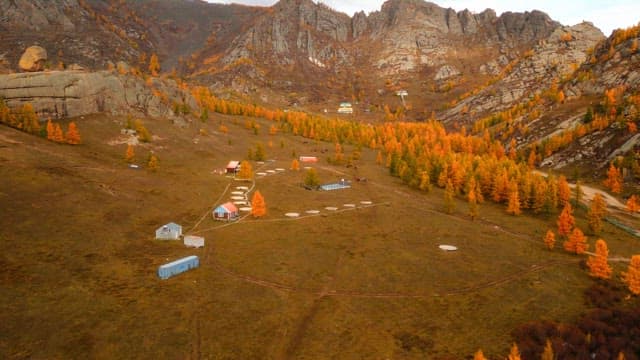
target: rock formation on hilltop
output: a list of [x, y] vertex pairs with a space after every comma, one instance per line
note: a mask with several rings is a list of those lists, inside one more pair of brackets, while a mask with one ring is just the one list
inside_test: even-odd
[[96, 113], [106, 112], [116, 114], [123, 114], [134, 112], [154, 117], [166, 117], [170, 118], [174, 116], [171, 104], [166, 99], [182, 99], [191, 109], [196, 107], [195, 101], [188, 92], [180, 89], [174, 81], [170, 80], [153, 79], [149, 84], [137, 77], [127, 76], [108, 71], [89, 72], [83, 71], [53, 71], [45, 72], [23, 73], [0, 75], [0, 98], [4, 100], [9, 107], [18, 107], [25, 103], [30, 103], [34, 108], [41, 119], [58, 119]]
[[[548, 88], [554, 81], [558, 82], [565, 76], [570, 74], [587, 59], [588, 53], [597, 43], [605, 38], [601, 31], [590, 23], [584, 22], [570, 27], [564, 26], [558, 27], [546, 38], [527, 51], [524, 57], [517, 62], [511, 71], [490, 86], [486, 87], [476, 95], [462, 100], [455, 106], [439, 114], [443, 120], [460, 122], [460, 113], [471, 112], [471, 116], [465, 116], [465, 121], [469, 122], [487, 114], [504, 110]], [[485, 68], [494, 66], [486, 63]]]
[[[173, 117], [172, 104], [197, 108], [192, 96], [171, 80], [149, 77], [152, 54], [160, 58], [161, 72], [205, 86], [215, 95], [257, 102], [272, 108], [298, 106], [305, 110], [327, 112], [343, 100], [351, 100], [356, 118], [388, 118], [421, 121], [434, 116], [450, 128], [464, 127], [479, 134], [486, 131], [521, 150], [538, 145], [544, 164], [560, 167], [591, 157], [602, 166], [640, 137], [623, 132], [625, 120], [635, 121], [639, 105], [632, 104], [640, 87], [640, 65], [637, 30], [618, 32], [608, 39], [589, 22], [565, 27], [540, 11], [496, 14], [491, 8], [479, 13], [447, 9], [423, 0], [387, 0], [380, 9], [369, 14], [360, 11], [352, 17], [310, 0], [282, 0], [270, 7], [211, 4], [202, 1], [164, 0], [111, 1], [107, 0], [14, 0], [0, 2], [0, 73], [32, 71], [28, 73], [0, 75], [0, 94], [10, 106], [31, 102], [40, 116], [57, 118], [104, 111], [116, 113], [136, 111], [153, 116]], [[583, 121], [587, 108], [602, 111], [603, 92], [616, 88], [617, 100], [625, 105], [614, 109], [615, 121], [596, 131]], [[563, 144], [578, 134], [580, 147]], [[579, 127], [580, 134], [569, 133]]]

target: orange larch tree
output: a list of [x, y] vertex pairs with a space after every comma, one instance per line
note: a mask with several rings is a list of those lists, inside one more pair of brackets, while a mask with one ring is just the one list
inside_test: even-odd
[[514, 160], [516, 159], [517, 152], [516, 151], [516, 146], [517, 144], [515, 138], [512, 138], [509, 145], [509, 150], [508, 155], [509, 159]]
[[81, 142], [81, 137], [76, 125], [73, 121], [69, 123], [68, 128], [66, 135], [66, 139], [67, 143], [74, 145], [80, 144]]
[[548, 338], [546, 341], [546, 344], [543, 352], [541, 356], [541, 360], [555, 360], [555, 358], [551, 341]]
[[55, 129], [53, 124], [50, 118], [49, 118], [47, 122], [46, 127], [47, 139], [53, 141]]
[[55, 123], [57, 124], [54, 124], [53, 141], [57, 142], [62, 143], [65, 141], [63, 132], [59, 124]]
[[428, 192], [432, 191], [431, 190], [431, 184], [429, 175], [427, 171], [423, 171], [420, 175], [420, 178], [418, 188], [423, 191]]
[[551, 213], [556, 211], [559, 206], [558, 190], [557, 181], [553, 176], [548, 177], [547, 191], [545, 197], [545, 203], [544, 207], [547, 213]]
[[549, 229], [546, 234], [544, 240], [544, 242], [548, 249], [551, 250], [554, 248], [555, 244], [555, 235], [553, 231]]
[[128, 163], [132, 163], [135, 157], [135, 154], [133, 146], [130, 144], [128, 144], [127, 147], [125, 154], [125, 159]]
[[467, 196], [469, 207], [469, 215], [473, 221], [478, 215], [478, 188], [475, 179], [471, 178], [468, 191]]
[[608, 248], [606, 242], [599, 238], [596, 242], [596, 247], [595, 256], [589, 257], [587, 261], [587, 265], [590, 271], [590, 275], [597, 278], [605, 279], [609, 279], [612, 273], [612, 269], [608, 263]]
[[253, 196], [251, 202], [252, 210], [251, 208], [251, 213], [253, 217], [261, 217], [265, 215], [266, 213], [266, 206], [265, 201], [263, 197], [259, 191], [256, 191]]
[[157, 76], [160, 69], [160, 64], [157, 56], [154, 52], [154, 54], [152, 54], [150, 59], [149, 62], [149, 66], [148, 68], [152, 76]]
[[473, 360], [487, 360], [483, 353], [481, 349], [479, 349], [474, 355]]
[[591, 201], [591, 205], [588, 214], [588, 223], [591, 230], [597, 235], [602, 229], [603, 223], [602, 219], [606, 216], [607, 210], [605, 201], [601, 194], [596, 193]]
[[626, 207], [627, 211], [632, 212], [640, 212], [640, 201], [639, 201], [637, 196], [636, 195], [632, 195], [627, 201], [626, 203]]
[[572, 232], [568, 239], [563, 244], [563, 246], [566, 251], [573, 252], [576, 254], [582, 254], [588, 249], [587, 239], [579, 228], [575, 227]]
[[536, 213], [538, 213], [542, 211], [545, 205], [546, 200], [547, 188], [547, 184], [545, 180], [540, 177], [536, 177], [538, 178], [534, 178], [533, 185], [533, 189], [531, 209]]
[[158, 166], [159, 161], [157, 156], [154, 154], [150, 154], [149, 159], [147, 164], [147, 168], [151, 171], [153, 172], [157, 171], [159, 164]]
[[291, 170], [295, 171], [299, 171], [300, 169], [300, 165], [298, 160], [297, 159], [293, 159], [291, 165]]
[[611, 163], [609, 168], [607, 172], [607, 179], [602, 183], [607, 187], [614, 193], [619, 194], [622, 190], [622, 183], [623, 183], [621, 174], [617, 167], [612, 163]]
[[438, 176], [437, 183], [438, 186], [442, 188], [445, 188], [447, 183], [448, 177], [448, 166], [445, 164], [443, 168], [440, 172]]
[[529, 156], [527, 162], [527, 164], [530, 169], [534, 169], [537, 159], [536, 148], [534, 147], [533, 146], [529, 154]]
[[501, 202], [508, 199], [509, 195], [509, 178], [506, 170], [503, 170], [496, 173], [493, 182], [492, 195], [491, 193], [492, 199], [496, 202]]
[[514, 215], [520, 215], [522, 211], [521, 212], [519, 196], [518, 187], [517, 183], [515, 181], [509, 186], [510, 189], [509, 193], [508, 202], [507, 213]]
[[570, 200], [571, 192], [569, 185], [565, 176], [561, 175], [558, 179], [558, 193], [559, 205], [563, 207], [564, 207], [566, 203]]
[[249, 180], [253, 179], [253, 175], [254, 176], [251, 164], [247, 161], [246, 160], [242, 161], [240, 165], [240, 169], [237, 174], [237, 178], [240, 179], [245, 180]]
[[445, 209], [446, 213], [451, 214], [455, 209], [455, 200], [454, 198], [455, 194], [453, 186], [453, 184], [451, 180], [447, 180], [444, 195]]
[[627, 272], [623, 273], [623, 277], [624, 281], [627, 285], [631, 293], [635, 295], [640, 295], [640, 255], [633, 255], [627, 270]]
[[512, 348], [511, 346], [510, 352], [507, 359], [510, 360], [521, 360], [521, 358], [518, 347], [516, 343], [513, 343]]
[[571, 203], [567, 203], [559, 216], [557, 221], [558, 231], [558, 235], [566, 237], [570, 234], [575, 224], [575, 220], [572, 214], [572, 208], [570, 204]]

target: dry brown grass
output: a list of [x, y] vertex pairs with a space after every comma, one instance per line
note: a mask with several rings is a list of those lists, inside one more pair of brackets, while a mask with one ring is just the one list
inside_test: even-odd
[[[78, 147], [58, 145], [5, 128], [0, 128], [0, 309], [0, 357], [7, 358], [400, 358], [463, 358], [481, 347], [489, 357], [504, 356], [511, 341], [508, 334], [517, 325], [531, 319], [571, 320], [584, 309], [581, 292], [591, 282], [577, 264], [579, 258], [543, 248], [542, 237], [555, 219], [507, 216], [503, 208], [483, 204], [480, 222], [467, 220], [465, 203], [459, 203], [453, 216], [444, 214], [441, 191], [424, 194], [407, 189], [374, 163], [375, 154], [365, 150], [357, 169], [329, 166], [320, 151], [328, 145], [285, 135], [255, 135], [243, 127], [244, 120], [215, 116], [206, 124], [194, 123], [182, 128], [163, 120], [145, 120], [146, 126], [161, 139], [135, 149], [140, 164], [151, 148], [161, 161], [158, 173], [128, 169], [123, 159], [125, 146], [108, 145], [120, 130], [113, 117], [97, 116], [77, 121], [85, 144]], [[246, 219], [225, 228], [208, 217], [197, 228], [207, 239], [206, 249], [186, 250], [180, 243], [153, 241], [154, 229], [171, 220], [190, 228], [215, 203], [232, 179], [212, 173], [231, 159], [241, 159], [257, 141], [264, 143], [269, 160], [261, 169], [290, 168], [292, 153], [319, 156], [318, 170], [323, 183], [358, 176], [370, 179], [345, 190], [330, 192], [307, 191], [298, 185], [305, 174], [288, 171], [256, 179], [256, 187], [265, 197], [269, 214], [261, 220]], [[163, 282], [156, 277], [158, 265], [191, 253], [201, 256], [201, 268]], [[605, 230], [612, 256], [630, 254], [636, 247], [631, 238], [608, 226]], [[332, 212], [323, 208], [370, 200], [375, 206]], [[321, 210], [320, 215], [285, 221], [285, 212], [304, 212], [311, 209]], [[459, 252], [445, 253], [436, 247], [444, 243], [459, 246]], [[216, 133], [221, 121], [229, 126], [229, 135]], [[198, 137], [199, 126], [205, 126], [210, 136]]]

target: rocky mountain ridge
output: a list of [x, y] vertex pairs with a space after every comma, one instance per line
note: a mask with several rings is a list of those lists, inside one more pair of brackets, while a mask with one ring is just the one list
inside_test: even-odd
[[[388, 0], [379, 10], [366, 15], [363, 11], [351, 17], [309, 0], [282, 0], [270, 8], [212, 4], [201, 1], [142, 0], [138, 1], [86, 0], [32, 1], [18, 0], [0, 3], [0, 72], [15, 72], [22, 52], [29, 45], [41, 45], [49, 55], [43, 66], [51, 73], [3, 77], [2, 82], [14, 84], [0, 92], [10, 105], [33, 101], [42, 116], [64, 117], [91, 111], [123, 111], [127, 106], [148, 115], [173, 117], [172, 103], [188, 103], [196, 107], [192, 97], [173, 80], [153, 78], [144, 82], [152, 54], [159, 56], [163, 73], [208, 87], [212, 93], [277, 108], [290, 107], [332, 115], [340, 101], [352, 100], [356, 117], [376, 122], [383, 117], [417, 122], [434, 116], [451, 128], [465, 127], [469, 131], [489, 130], [507, 143], [513, 139], [520, 150], [552, 140], [556, 135], [580, 125], [586, 110], [600, 103], [605, 90], [620, 87], [635, 92], [639, 80], [637, 51], [629, 43], [638, 35], [606, 39], [590, 22], [565, 27], [539, 11], [500, 14], [488, 9], [480, 13], [458, 12], [421, 0]], [[583, 144], [595, 144], [588, 151], [562, 147], [572, 154], [560, 156], [556, 149], [539, 160], [544, 164], [569, 164], [581, 150], [583, 158], [594, 155], [598, 146], [609, 144], [598, 166], [610, 160], [616, 149], [632, 137], [615, 131], [605, 137], [614, 140], [583, 140]], [[82, 88], [79, 99], [60, 91]], [[71, 68], [87, 70], [56, 73], [50, 70]], [[401, 103], [396, 91], [403, 90], [409, 94]], [[636, 121], [631, 107], [625, 117]], [[106, 68], [110, 71], [92, 74]], [[130, 81], [126, 73], [135, 75]]]

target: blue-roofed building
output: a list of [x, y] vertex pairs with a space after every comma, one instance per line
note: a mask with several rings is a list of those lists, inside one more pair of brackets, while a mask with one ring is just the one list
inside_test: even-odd
[[175, 223], [171, 222], [162, 226], [156, 230], [156, 239], [161, 240], [177, 240], [181, 238], [182, 232], [182, 227]]
[[199, 260], [198, 256], [193, 255], [183, 258], [179, 259], [169, 263], [162, 265], [158, 269], [158, 276], [162, 279], [167, 279], [171, 277], [195, 268], [199, 267]]

